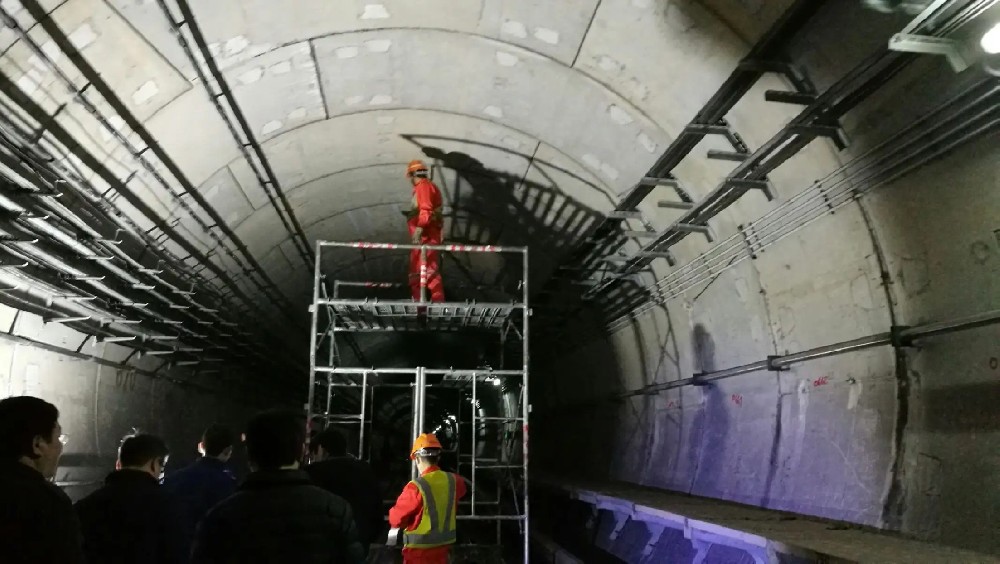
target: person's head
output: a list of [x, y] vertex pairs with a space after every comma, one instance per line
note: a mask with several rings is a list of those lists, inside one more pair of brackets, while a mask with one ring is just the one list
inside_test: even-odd
[[58, 420], [59, 412], [55, 406], [41, 399], [30, 396], [19, 396], [0, 399], [0, 459], [7, 461], [16, 461], [33, 468], [39, 472], [47, 479], [52, 479], [55, 475], [65, 440]]
[[337, 430], [332, 428], [327, 428], [319, 433], [310, 440], [310, 453], [318, 460], [334, 457], [342, 457], [347, 455], [347, 441], [343, 434]]
[[119, 454], [115, 469], [122, 470], [136, 470], [146, 472], [156, 479], [161, 477], [169, 455], [169, 451], [164, 441], [160, 438], [153, 435], [140, 433], [126, 436], [119, 447]]
[[248, 459], [253, 470], [296, 469], [304, 454], [305, 444], [305, 422], [298, 413], [282, 410], [270, 410], [258, 414], [250, 420], [244, 433]]
[[235, 440], [233, 431], [228, 427], [218, 424], [213, 424], [206, 429], [198, 446], [199, 453], [206, 457], [215, 458], [224, 462], [231, 457]]
[[429, 177], [429, 170], [423, 162], [419, 160], [412, 160], [407, 167], [406, 175], [410, 180], [412, 185], [420, 181], [420, 179], [425, 179]]
[[431, 467], [438, 465], [442, 449], [442, 445], [434, 434], [430, 433], [426, 433], [418, 436], [411, 449], [410, 457], [416, 464], [419, 472], [422, 472]]

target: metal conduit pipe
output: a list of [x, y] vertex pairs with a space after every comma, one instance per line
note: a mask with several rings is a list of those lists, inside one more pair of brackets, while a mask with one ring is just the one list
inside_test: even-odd
[[[58, 47], [121, 118], [140, 138], [179, 182], [185, 192], [201, 206], [213, 221], [215, 227], [219, 228], [253, 267], [257, 274], [279, 297], [283, 297], [277, 287], [232, 229], [190, 182], [176, 164], [117, 96], [100, 75], [75, 48], [66, 35], [35, 0], [22, 0], [22, 4]], [[195, 220], [202, 224], [207, 234], [222, 245], [222, 239], [194, 213], [183, 199], [176, 196], [154, 166], [142, 156], [142, 151], [136, 151], [121, 133], [107, 121], [83, 93], [78, 91], [73, 100], [84, 105], [137, 159], [164, 187], [167, 193], [175, 196], [175, 202], [182, 206]], [[61, 80], [67, 87], [75, 89], [75, 85], [7, 12], [0, 9], [7, 23], [32, 50]], [[227, 249], [227, 253], [242, 267], [242, 261], [233, 253]], [[257, 282], [262, 292], [271, 293]]]
[[[993, 80], [987, 79], [945, 103], [858, 158], [848, 163], [744, 228], [755, 235], [752, 246], [738, 233], [654, 283], [652, 290], [660, 294], [608, 325], [612, 333], [626, 325], [628, 321], [677, 296], [693, 286], [718, 275], [813, 221], [854, 200], [857, 196], [883, 185], [924, 164], [957, 145], [990, 131], [1000, 113], [1000, 86]], [[773, 233], [766, 233], [772, 226], [777, 228]]]
[[755, 372], [784, 370], [795, 364], [887, 345], [908, 346], [916, 340], [936, 337], [956, 332], [970, 330], [1000, 323], [1000, 310], [992, 310], [965, 317], [886, 332], [841, 342], [721, 370], [697, 374], [692, 377], [630, 390], [614, 397], [621, 398], [650, 394], [670, 389], [692, 385], [702, 385], [744, 374]]
[[[888, 171], [891, 175], [886, 176], [878, 181], [877, 185], [886, 184], [929, 162], [957, 146], [971, 139], [997, 129], [1000, 124], [1000, 112], [990, 110], [987, 114], [997, 116], [981, 125], [973, 127], [968, 123], [962, 123], [955, 126], [956, 137], [936, 141], [929, 147], [933, 150], [929, 154], [925, 152], [905, 160]], [[667, 281], [667, 285], [657, 284], [657, 290], [668, 289], [671, 293], [663, 298], [644, 305], [624, 316], [609, 326], [609, 331], [613, 332], [625, 326], [629, 321], [648, 312], [657, 305], [677, 296], [691, 286], [705, 281], [712, 275], [716, 275], [752, 256], [748, 255], [741, 257], [735, 257], [726, 265], [713, 273], [708, 273], [690, 280]], [[786, 225], [773, 236], [758, 241], [757, 253], [762, 251], [765, 246], [775, 243], [825, 214], [829, 210], [821, 209], [821, 213], [799, 225]], [[833, 211], [853, 200], [855, 195], [851, 194], [838, 204], [830, 207], [829, 211]], [[822, 202], [817, 204], [816, 208], [827, 208], [830, 204]], [[868, 186], [865, 191], [872, 189], [877, 186]], [[876, 176], [882, 172], [870, 176]], [[870, 177], [863, 180], [868, 181]]]
[[[109, 214], [114, 217], [115, 216], [117, 216], [117, 214]], [[249, 303], [248, 305], [250, 305]], [[88, 154], [88, 156], [89, 156], [89, 155]], [[119, 211], [119, 213], [120, 213], [120, 212]], [[155, 220], [154, 219], [154, 221], [155, 221]], [[155, 248], [155, 247], [154, 246], [154, 248]], [[252, 306], [251, 305], [251, 307], [252, 307]]]
[[[72, 248], [77, 247], [76, 239], [80, 237], [67, 236], [60, 231], [50, 227], [44, 222], [33, 218], [34, 227], [40, 227], [47, 232], [51, 236]], [[59, 210], [59, 206], [54, 199], [48, 197], [40, 198], [36, 196], [16, 197], [20, 202], [31, 202], [27, 205], [31, 206], [48, 207], [53, 207]], [[75, 226], [88, 233], [93, 237], [98, 236], [88, 225], [64, 208], [59, 215], [62, 219], [67, 220]], [[106, 250], [131, 263], [136, 267], [139, 272], [143, 270], [141, 265], [133, 260], [125, 253], [119, 250], [116, 245], [110, 244], [99, 247], [103, 250]], [[21, 208], [12, 207], [8, 201], [6, 206], [19, 214], [24, 214], [27, 208], [22, 204], [18, 204]], [[162, 301], [166, 302], [175, 309], [179, 307], [168, 299], [156, 292], [151, 292]], [[137, 283], [137, 279], [129, 276], [122, 276], [120, 272], [116, 273], [126, 279], [129, 283], [133, 285]], [[90, 255], [95, 254], [92, 250], [85, 253], [79, 248], [74, 248], [77, 253]], [[189, 303], [197, 303], [185, 292], [177, 294], [188, 298]], [[197, 335], [193, 331], [182, 326], [178, 328], [192, 335]], [[203, 326], [215, 323], [198, 320], [196, 322]], [[175, 286], [171, 285], [160, 280], [159, 282], [165, 284], [171, 289], [178, 290]], [[214, 312], [216, 311], [197, 304], [197, 307], [203, 308], [205, 311]], [[243, 342], [237, 341], [237, 346], [243, 346]], [[30, 190], [33, 188], [29, 185], [24, 188]], [[196, 318], [188, 312], [185, 313], [190, 317]], [[152, 278], [158, 280], [157, 276], [151, 275]], [[0, 151], [0, 157], [6, 155]], [[157, 315], [162, 321], [162, 315], [158, 314]], [[118, 295], [117, 298], [121, 299], [122, 295]], [[259, 352], [253, 351], [259, 356]], [[217, 311], [214, 315], [218, 317]], [[13, 197], [15, 194], [8, 194]], [[149, 268], [145, 270], [149, 273]], [[36, 178], [37, 183], [40, 179]], [[199, 331], [203, 330], [199, 327]]]
[[[786, 55], [788, 44], [819, 10], [825, 2], [814, 0], [797, 0], [751, 49], [743, 61], [760, 62], [783, 59]], [[733, 71], [727, 79], [692, 120], [690, 124], [717, 124], [765, 73], [762, 69], [740, 64]], [[705, 134], [686, 127], [673, 141], [647, 173], [645, 177], [658, 178], [670, 177], [674, 168], [702, 141]], [[619, 227], [619, 221], [605, 221], [597, 223], [585, 233], [582, 245], [572, 253], [574, 258], [583, 255], [585, 261], [595, 242], [599, 244]], [[619, 211], [634, 210], [653, 190], [655, 186], [640, 183], [626, 195], [615, 209]]]
[[[54, 292], [45, 290], [43, 285], [30, 280], [25, 285], [25, 280], [11, 273], [5, 269], [0, 269], [0, 284], [15, 291], [40, 301], [44, 304], [52, 304], [42, 307], [45, 309], [66, 314], [65, 317], [72, 317], [77, 316], [91, 318], [96, 318], [99, 322], [108, 319], [108, 323], [100, 323], [104, 330], [124, 336], [140, 337], [144, 334], [129, 325], [116, 322], [117, 316], [110, 312], [97, 308], [84, 306], [78, 303], [60, 297]], [[58, 310], [52, 307], [58, 305]]]
[[[295, 215], [260, 145], [256, 140], [250, 127], [223, 75], [220, 71], [189, 6], [185, 0], [175, 0], [183, 19], [180, 23], [175, 20], [164, 0], [157, 0], [175, 36], [191, 63], [217, 111], [227, 126], [242, 155], [249, 165], [261, 187], [306, 264], [311, 266], [314, 257], [303, 229]], [[226, 112], [222, 107], [218, 96], [213, 95], [209, 88], [210, 83], [201, 68], [199, 59], [195, 55], [184, 37], [181, 26], [187, 25], [204, 61], [221, 93], [228, 103], [230, 111]], [[236, 119], [247, 141], [242, 140], [230, 120], [230, 114]], [[263, 169], [263, 175], [247, 150], [247, 144], [252, 148]]]
[[[65, 263], [66, 258], [64, 254], [58, 261], [52, 253], [58, 253], [52, 249], [43, 250], [40, 246], [23, 243], [19, 246], [35, 248], [35, 253], [43, 262], [71, 276], [88, 278], [85, 282], [97, 290], [121, 301], [129, 301], [119, 290], [115, 290], [97, 280], [88, 279], [96, 276], [94, 271], [71, 266]], [[59, 242], [73, 252], [82, 257], [94, 255], [95, 251], [60, 230], [53, 227], [43, 219], [37, 218], [21, 220], [51, 239]], [[96, 261], [118, 279], [134, 288], [138, 286], [145, 288], [137, 278], [107, 261]], [[0, 206], [17, 214], [25, 214], [29, 210], [0, 194]], [[152, 289], [146, 289], [147, 292], [166, 304], [169, 308], [176, 309], [183, 307]], [[160, 322], [166, 321], [166, 316], [151, 309], [143, 307], [137, 309]], [[197, 322], [202, 320], [184, 310], [180, 310]], [[114, 244], [109, 247], [115, 248]]]
[[[60, 219], [70, 224], [94, 240], [106, 238], [91, 227], [90, 223], [85, 222], [63, 205], [52, 198], [39, 198], [35, 195], [19, 197], [9, 194], [23, 208], [27, 209], [34, 206], [53, 213]], [[222, 317], [217, 311], [213, 311], [198, 303], [189, 292], [181, 291], [179, 287], [168, 282], [157, 274], [162, 268], [152, 269], [146, 268], [123, 251], [117, 245], [109, 244], [101, 247], [121, 259], [134, 269], [137, 276], [141, 274], [148, 277], [157, 285], [165, 286], [174, 293], [184, 298], [190, 303], [206, 309], [219, 321], [223, 321]], [[145, 240], [129, 230], [138, 228], [132, 223], [127, 223], [122, 220], [122, 214], [111, 213], [99, 206], [93, 210], [83, 210], [85, 213], [89, 211], [92, 218], [105, 223], [111, 223], [113, 227], [117, 226], [116, 232], [125, 231], [140, 241]], [[73, 203], [80, 207], [87, 208], [89, 203], [98, 204], [86, 199], [75, 198]], [[159, 251], [152, 243], [147, 236], [145, 239], [146, 247]], [[0, 160], [5, 161], [5, 154], [0, 150]], [[222, 295], [217, 295], [215, 299], [222, 300]], [[30, 184], [24, 189], [33, 190]], [[51, 182], [67, 182], [57, 179]], [[79, 184], [74, 187], [79, 191]], [[4, 163], [11, 167], [9, 162]], [[44, 185], [45, 181], [39, 180]], [[176, 279], [181, 280], [179, 275]]]
[[[179, 258], [157, 245], [148, 232], [139, 228], [135, 222], [114, 211], [110, 203], [103, 199], [89, 184], [76, 180], [70, 172], [64, 169], [55, 156], [38, 156], [23, 146], [28, 142], [14, 130], [5, 127], [0, 142], [19, 158], [22, 171], [26, 167], [36, 174], [40, 186], [65, 184], [72, 189], [63, 193], [61, 200], [69, 199], [78, 213], [85, 213], [92, 218], [92, 222], [85, 222], [63, 204], [51, 199], [40, 201], [39, 205], [51, 209], [59, 218], [68, 222], [78, 229], [89, 234], [92, 239], [107, 238], [92, 227], [95, 221], [100, 223], [100, 227], [110, 224], [117, 231], [129, 234], [167, 264], [167, 268], [177, 269], [173, 274], [177, 280], [195, 283], [192, 279], [201, 277], [192, 275], [173, 266], [180, 262]], [[123, 252], [117, 253], [137, 269], [143, 269], [142, 265]], [[1, 111], [0, 122], [12, 124]], [[206, 280], [201, 280], [208, 290], [215, 290]], [[24, 188], [33, 191], [33, 185], [25, 181]], [[215, 291], [214, 297], [221, 301], [223, 296]], [[162, 281], [173, 289], [175, 285]], [[13, 142], [6, 137], [17, 137]], [[6, 156], [0, 151], [0, 160]], [[12, 163], [4, 162], [10, 167]]]
[[[742, 197], [748, 189], [734, 184], [735, 180], [764, 180], [768, 174], [820, 135], [815, 126], [834, 123], [849, 110], [855, 107], [876, 90], [904, 69], [917, 56], [886, 50], [877, 52], [844, 76], [819, 96], [786, 126], [738, 165], [721, 184], [690, 211], [678, 218], [651, 243], [642, 248], [647, 251], [668, 249], [690, 234], [677, 228], [681, 224], [703, 224]], [[976, 8], [968, 4], [941, 26], [930, 30], [922, 24], [914, 31], [941, 37], [957, 28], [967, 12]], [[618, 271], [619, 275], [635, 273], [652, 262], [652, 256], [640, 256], [628, 262]], [[618, 281], [614, 278], [596, 285], [583, 295], [592, 297]]]
[[[260, 305], [250, 298], [223, 269], [198, 250], [195, 246], [161, 218], [133, 192], [129, 189], [100, 162], [93, 155], [82, 149], [78, 142], [58, 123], [51, 121], [47, 126], [47, 132], [57, 139], [86, 166], [93, 171], [141, 213], [147, 217], [158, 229], [180, 245], [189, 254], [220, 278], [233, 292], [236, 297], [253, 309]], [[48, 114], [14, 85], [6, 75], [0, 72], [0, 88], [19, 106], [36, 120], [43, 123]], [[291, 320], [290, 308], [279, 308]]]

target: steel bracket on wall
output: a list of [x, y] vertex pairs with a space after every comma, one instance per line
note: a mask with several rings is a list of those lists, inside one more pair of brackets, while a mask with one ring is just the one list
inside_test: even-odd
[[895, 348], [911, 347], [913, 342], [913, 337], [905, 335], [903, 333], [911, 327], [907, 326], [903, 326], [895, 325], [890, 328], [890, 337], [891, 345]]
[[897, 33], [890, 38], [888, 46], [890, 50], [902, 52], [941, 55], [945, 57], [955, 73], [959, 73], [969, 68], [971, 58], [961, 42], [952, 39], [911, 34]]
[[782, 357], [778, 355], [769, 355], [766, 359], [767, 367], [768, 371], [777, 372], [785, 371], [789, 370], [789, 367], [778, 364], [779, 359]]

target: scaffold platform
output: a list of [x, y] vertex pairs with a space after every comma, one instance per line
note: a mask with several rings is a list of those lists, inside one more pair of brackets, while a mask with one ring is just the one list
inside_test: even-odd
[[501, 330], [517, 318], [517, 313], [524, 310], [524, 304], [426, 302], [333, 299], [317, 301], [319, 305], [329, 307], [337, 322], [333, 330], [339, 332], [420, 331]]
[[[523, 544], [524, 563], [528, 561], [529, 535], [528, 437], [530, 406], [528, 397], [529, 359], [528, 248], [485, 245], [413, 245], [389, 243], [319, 241], [316, 245], [313, 298], [309, 309], [312, 319], [308, 402], [304, 406], [311, 430], [334, 426], [356, 434], [354, 454], [361, 459], [372, 456], [373, 435], [377, 432], [375, 415], [379, 409], [411, 406], [409, 416], [396, 419], [410, 422], [405, 432], [411, 440], [421, 433], [449, 432], [453, 445], [443, 450], [454, 460], [455, 470], [469, 482], [469, 494], [460, 504], [456, 517], [464, 530], [476, 532], [465, 541], [488, 545], [495, 550]], [[474, 333], [473, 342], [498, 342], [498, 356], [486, 363], [482, 357], [471, 366], [452, 366], [448, 358], [436, 358], [437, 366], [347, 366], [339, 348], [346, 344], [364, 365], [381, 360], [359, 353], [364, 343], [429, 342], [417, 333], [441, 333], [446, 342], [465, 343], [460, 333]], [[446, 302], [429, 301], [426, 277], [430, 250], [444, 255], [459, 253], [507, 255], [498, 259], [511, 274], [497, 295], [480, 293], [482, 281], [455, 281], [444, 268]], [[421, 270], [419, 299], [397, 299], [410, 291], [406, 271], [350, 269], [381, 253], [408, 254], [411, 261], [419, 255]], [[362, 260], [349, 261], [351, 252], [361, 253]], [[428, 413], [428, 401], [434, 402], [434, 410]], [[442, 416], [441, 405], [450, 405]], [[409, 479], [416, 478], [415, 466]]]

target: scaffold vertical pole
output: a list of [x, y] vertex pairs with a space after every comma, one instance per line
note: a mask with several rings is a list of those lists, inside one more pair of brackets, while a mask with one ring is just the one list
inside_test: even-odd
[[418, 434], [425, 432], [426, 383], [426, 375], [424, 367], [418, 367], [418, 374], [419, 401], [418, 428]]
[[365, 423], [367, 411], [366, 406], [368, 382], [368, 372], [365, 372], [362, 376], [361, 399], [361, 412], [359, 436], [358, 455], [359, 460], [364, 460], [364, 455]]
[[531, 313], [529, 298], [529, 256], [528, 251], [526, 247], [523, 251], [523, 288], [522, 335], [522, 357], [523, 367], [522, 383], [523, 391], [522, 416], [523, 420], [522, 441], [522, 461], [523, 465], [524, 519], [522, 532], [524, 540], [524, 563], [529, 562], [530, 543], [529, 526], [529, 420], [530, 412], [529, 389], [529, 320]]
[[[411, 444], [415, 442], [418, 435], [419, 435], [418, 424], [419, 396], [419, 371], [414, 376], [413, 386], [412, 417], [411, 427], [412, 431]], [[415, 464], [411, 464], [411, 479], [414, 480], [418, 477], [417, 469]]]
[[476, 469], [478, 429], [477, 426], [477, 387], [478, 373], [472, 373], [472, 403], [471, 434], [472, 440], [471, 445], [472, 449], [471, 454], [471, 501], [472, 515], [476, 516]]
[[316, 354], [319, 307], [319, 287], [320, 279], [322, 246], [317, 240], [316, 247], [313, 282], [314, 284], [311, 308], [310, 357], [310, 363], [309, 386], [307, 398], [306, 417], [306, 440], [308, 445], [309, 439], [309, 431], [312, 427], [313, 403], [315, 399], [316, 371]]
[[423, 303], [427, 302], [427, 297], [426, 293], [428, 282], [428, 275], [427, 252], [426, 246], [420, 246], [420, 269], [419, 273], [420, 295], [420, 302]]

